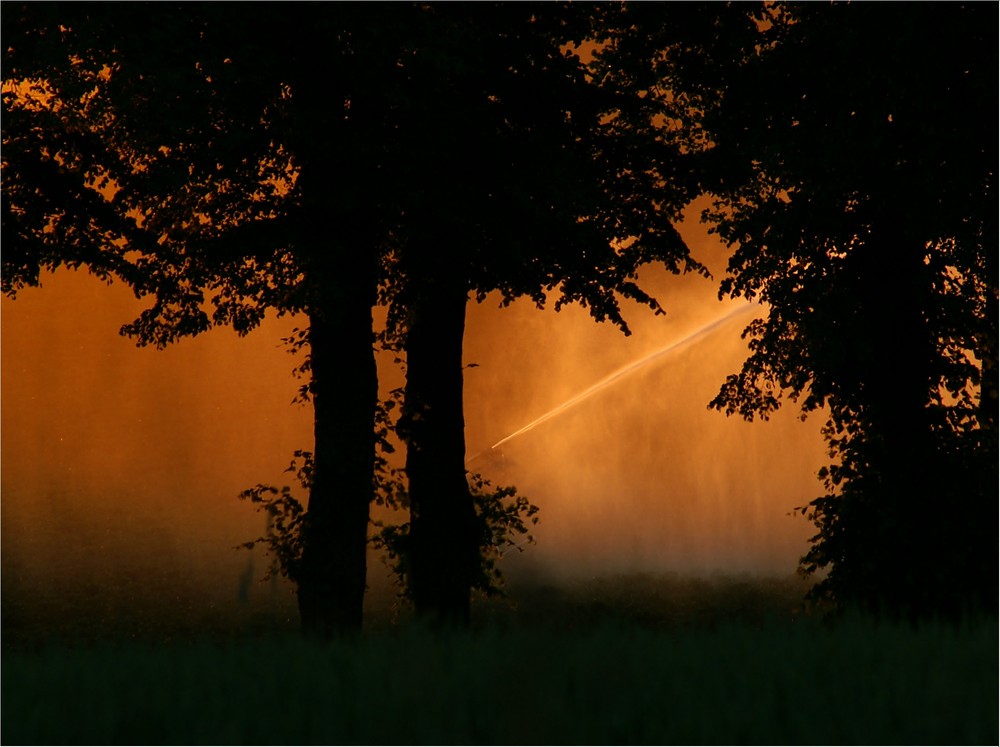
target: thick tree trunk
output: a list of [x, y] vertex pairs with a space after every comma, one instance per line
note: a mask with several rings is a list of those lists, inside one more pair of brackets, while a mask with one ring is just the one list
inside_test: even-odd
[[[873, 441], [872, 464], [878, 472], [881, 490], [866, 530], [879, 538], [878, 547], [870, 549], [880, 556], [874, 567], [877, 609], [908, 614], [927, 608], [936, 590], [934, 563], [938, 563], [940, 533], [934, 530], [942, 504], [933, 482], [943, 465], [935, 462], [932, 435], [932, 412], [929, 408], [936, 351], [928, 319], [930, 280], [919, 252], [920, 241], [906, 232], [905, 224], [893, 224], [871, 243], [872, 263], [867, 276], [870, 313], [866, 321], [874, 333], [874, 352], [863, 390], [872, 427], [867, 437]], [[888, 292], [885, 286], [885, 278], [891, 278]]]
[[[374, 171], [371, 153], [343, 149], [341, 141], [356, 142], [357, 132], [364, 127], [360, 91], [353, 92], [348, 79], [331, 74], [342, 50], [336, 36], [344, 31], [338, 15], [316, 5], [304, 4], [292, 9], [301, 27], [301, 53], [292, 66], [291, 103], [294, 122], [289, 147], [299, 165], [297, 188], [301, 200], [293, 238], [306, 273], [302, 285], [309, 313], [312, 404], [314, 408], [314, 462], [298, 596], [303, 632], [321, 636], [360, 630], [362, 623], [370, 503], [374, 497], [375, 415], [378, 398], [378, 379], [374, 351], [372, 308], [376, 298], [379, 249], [385, 231], [375, 201], [373, 183], [360, 177]], [[350, 119], [344, 115], [344, 101], [352, 102]], [[348, 175], [359, 175], [354, 184]]]
[[876, 530], [880, 539], [876, 572], [882, 599], [890, 611], [917, 618], [935, 615], [958, 617], [980, 594], [977, 588], [982, 569], [994, 565], [984, 549], [992, 546], [987, 537], [980, 538], [984, 506], [978, 505], [975, 473], [976, 456], [973, 443], [950, 434], [942, 413], [931, 404], [941, 367], [937, 336], [933, 323], [936, 302], [930, 275], [917, 248], [923, 243], [907, 235], [902, 220], [897, 230], [883, 237], [882, 253], [889, 256], [894, 240], [902, 247], [891, 266], [871, 275], [874, 283], [882, 277], [892, 278], [891, 293], [886, 292], [880, 308], [873, 302], [869, 323], [878, 332], [878, 355], [873, 357], [864, 392], [873, 426], [869, 435], [878, 446], [871, 455], [883, 488], [879, 505], [866, 530]]
[[412, 320], [406, 338], [407, 370], [403, 432], [407, 445], [406, 468], [411, 506], [411, 589], [417, 614], [438, 624], [468, 625], [470, 617], [470, 591], [478, 553], [475, 537], [475, 514], [465, 470], [462, 352], [467, 296], [465, 286], [458, 282], [441, 281], [429, 284], [411, 305]]
[[374, 416], [379, 388], [373, 346], [371, 302], [366, 292], [345, 297], [340, 305], [310, 314], [309, 336], [312, 373], [312, 397], [314, 409], [314, 470], [308, 508], [309, 522], [305, 537], [302, 574], [297, 588], [302, 627], [306, 634], [328, 637], [333, 634], [360, 630], [366, 584], [366, 553], [370, 503], [372, 498], [375, 447]]
[[981, 361], [980, 406], [979, 419], [981, 428], [995, 439], [996, 433], [998, 406], [1000, 399], [1000, 383], [998, 379], [997, 341], [996, 337], [998, 325], [998, 309], [997, 288], [990, 285], [985, 306], [984, 330], [979, 337], [979, 346], [976, 352]]

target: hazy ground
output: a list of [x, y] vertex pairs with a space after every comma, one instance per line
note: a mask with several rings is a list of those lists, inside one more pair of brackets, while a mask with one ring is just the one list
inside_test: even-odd
[[[289, 406], [301, 383], [289, 374], [296, 363], [279, 344], [301, 320], [272, 318], [245, 339], [220, 329], [160, 350], [140, 348], [116, 333], [142, 306], [125, 287], [108, 287], [87, 274], [61, 271], [2, 305], [2, 510], [0, 548], [3, 646], [70, 640], [250, 635], [296, 629], [297, 612], [288, 586], [258, 583], [266, 560], [232, 548], [264, 533], [264, 518], [236, 496], [258, 482], [290, 484], [284, 471], [294, 451], [312, 444], [310, 409]], [[740, 336], [744, 315], [713, 328], [731, 309], [716, 298], [717, 282], [694, 276], [675, 278], [650, 270], [644, 278], [668, 311], [666, 317], [626, 304], [632, 337], [593, 322], [582, 308], [539, 311], [526, 302], [499, 310], [497, 297], [470, 306], [465, 345], [465, 382], [467, 454], [471, 457], [624, 368], [654, 356], [656, 363], [639, 368], [576, 407], [511, 440], [470, 467], [517, 488], [541, 508], [536, 545], [503, 561], [519, 620], [580, 620], [612, 610], [637, 619], [699, 620], [772, 610], [786, 616], [801, 598], [802, 586], [791, 576], [814, 528], [793, 510], [821, 490], [815, 474], [826, 459], [817, 419], [800, 423], [791, 407], [767, 423], [749, 424], [705, 409], [727, 374], [737, 369], [747, 350]], [[375, 627], [392, 618], [392, 593], [380, 564], [371, 563], [368, 619]], [[681, 227], [698, 257], [719, 274], [727, 254], [692, 218]], [[384, 394], [402, 382], [399, 367], [382, 355], [379, 372]], [[478, 606], [477, 617], [511, 618], [511, 608], [494, 603]], [[657, 353], [693, 336], [692, 342], [660, 358]]]
[[[294, 597], [285, 581], [263, 582], [255, 580], [249, 588], [186, 587], [148, 567], [142, 575], [120, 575], [111, 583], [100, 585], [93, 580], [77, 586], [55, 578], [44, 584], [25, 585], [6, 571], [2, 588], [2, 640], [5, 649], [43, 646], [50, 643], [89, 643], [133, 640], [155, 642], [202, 639], [225, 640], [295, 633], [298, 623]], [[475, 624], [570, 629], [604, 621], [620, 621], [658, 628], [713, 626], [718, 623], [789, 620], [798, 614], [806, 584], [796, 577], [722, 576], [700, 578], [673, 574], [638, 574], [555, 580], [524, 574], [509, 581], [506, 598], [478, 599], [474, 605]], [[408, 606], [396, 599], [387, 582], [368, 594], [365, 626], [375, 631], [403, 624], [412, 617]]]

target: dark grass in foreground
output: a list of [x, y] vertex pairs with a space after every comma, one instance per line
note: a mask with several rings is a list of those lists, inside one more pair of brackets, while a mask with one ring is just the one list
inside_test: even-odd
[[249, 630], [230, 621], [205, 629], [203, 639], [174, 633], [165, 608], [159, 625], [124, 623], [101, 636], [89, 631], [75, 641], [50, 618], [52, 636], [10, 640], [5, 629], [0, 734], [3, 743], [173, 743], [177, 744], [402, 743], [814, 743], [996, 744], [998, 737], [998, 641], [996, 618], [960, 627], [888, 625], [853, 618], [831, 625], [789, 614], [801, 590], [784, 581], [638, 576], [556, 586], [520, 587], [517, 610], [495, 604], [479, 606], [479, 627], [471, 632], [436, 635], [406, 621], [393, 624], [387, 607], [374, 614], [371, 629], [358, 639], [322, 644], [305, 642], [290, 633], [283, 611], [270, 627], [262, 610]]
[[372, 633], [355, 640], [316, 645], [292, 638], [230, 644], [126, 645], [10, 652], [3, 659], [3, 743], [89, 744], [488, 743], [648, 743], [981, 744], [997, 742], [997, 623], [960, 628], [881, 626], [857, 619], [830, 626], [804, 622], [755, 628], [744, 624], [665, 632], [607, 622], [569, 632], [506, 628], [436, 635], [415, 626]]

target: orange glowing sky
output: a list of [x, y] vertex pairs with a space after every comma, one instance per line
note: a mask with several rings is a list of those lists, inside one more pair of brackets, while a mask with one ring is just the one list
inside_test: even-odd
[[[311, 448], [310, 411], [290, 404], [300, 383], [290, 375], [295, 362], [279, 345], [297, 321], [272, 318], [244, 339], [220, 329], [162, 350], [138, 349], [116, 331], [141, 305], [123, 286], [106, 286], [87, 274], [62, 271], [44, 278], [44, 286], [2, 301], [2, 545], [5, 594], [58, 579], [107, 593], [144, 575], [148, 584], [210, 586], [231, 597], [247, 567], [248, 554], [231, 548], [263, 532], [264, 519], [235, 496], [257, 482], [289, 484], [283, 472], [296, 448]], [[727, 373], [737, 369], [746, 352], [738, 333], [748, 317], [739, 316], [695, 342], [617, 381], [586, 401], [503, 445], [501, 458], [474, 467], [516, 486], [542, 509], [537, 544], [508, 564], [513, 573], [572, 576], [634, 571], [791, 573], [812, 531], [807, 521], [788, 513], [822, 491], [814, 474], [826, 459], [816, 416], [803, 424], [790, 407], [769, 422], [748, 424], [705, 409]], [[723, 316], [733, 307], [716, 300], [717, 281], [649, 272], [645, 278], [669, 314], [656, 318], [646, 309], [626, 307], [632, 338], [607, 325], [596, 325], [583, 310], [539, 311], [526, 302], [501, 310], [494, 298], [470, 307], [466, 339], [466, 385], [467, 454], [474, 455], [610, 374]], [[726, 254], [692, 218], [683, 227], [695, 255], [719, 274]], [[381, 363], [384, 390], [399, 384], [400, 377], [387, 356]], [[374, 563], [370, 576], [383, 578], [386, 571]]]

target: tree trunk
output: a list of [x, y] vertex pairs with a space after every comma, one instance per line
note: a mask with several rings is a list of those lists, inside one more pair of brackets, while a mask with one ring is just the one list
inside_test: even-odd
[[[314, 408], [314, 460], [298, 592], [302, 629], [307, 634], [324, 636], [361, 629], [366, 578], [366, 555], [370, 505], [374, 496], [375, 416], [378, 399], [378, 378], [374, 352], [372, 308], [376, 297], [379, 247], [384, 231], [371, 183], [359, 177], [374, 171], [371, 152], [343, 149], [337, 142], [356, 142], [358, 130], [367, 126], [360, 117], [364, 108], [346, 78], [333, 73], [342, 50], [336, 35], [343, 32], [338, 16], [316, 5], [304, 4], [293, 9], [301, 26], [300, 53], [291, 66], [293, 130], [288, 146], [300, 165], [297, 185], [302, 205], [296, 216], [294, 239], [306, 274], [303, 283], [308, 308], [312, 403]], [[351, 117], [344, 116], [344, 101], [351, 101]], [[353, 185], [344, 175], [360, 175]]]
[[[965, 566], [979, 551], [965, 544], [975, 533], [976, 513], [959, 510], [956, 503], [975, 500], [958, 487], [963, 476], [957, 473], [956, 451], [964, 446], [954, 437], [946, 437], [948, 426], [939, 410], [931, 406], [932, 394], [937, 384], [940, 353], [932, 321], [935, 307], [932, 280], [919, 249], [923, 245], [918, 236], [908, 235], [904, 220], [898, 218], [875, 247], [885, 263], [870, 274], [872, 295], [883, 293], [881, 306], [873, 301], [868, 322], [877, 333], [878, 355], [873, 357], [864, 392], [872, 422], [871, 437], [880, 443], [873, 462], [884, 489], [876, 520], [881, 541], [877, 571], [882, 599], [888, 610], [916, 618], [938, 615], [958, 615], [967, 593], [964, 587], [972, 569]], [[891, 278], [891, 292], [877, 289], [884, 278]]]
[[462, 353], [467, 297], [465, 285], [455, 280], [427, 283], [417, 299], [411, 303], [411, 322], [406, 336], [407, 376], [402, 434], [407, 442], [406, 472], [408, 477], [411, 514], [411, 589], [417, 614], [437, 624], [469, 624], [471, 586], [478, 555], [475, 534], [475, 514], [465, 468]]
[[311, 313], [309, 334], [314, 414], [314, 469], [308, 507], [308, 521], [303, 552], [303, 570], [298, 585], [298, 600], [303, 632], [323, 637], [361, 630], [366, 576], [366, 554], [370, 503], [372, 499], [375, 449], [374, 417], [378, 394], [378, 381], [373, 345], [371, 302], [366, 291], [348, 295], [336, 306], [328, 305], [322, 313]]

